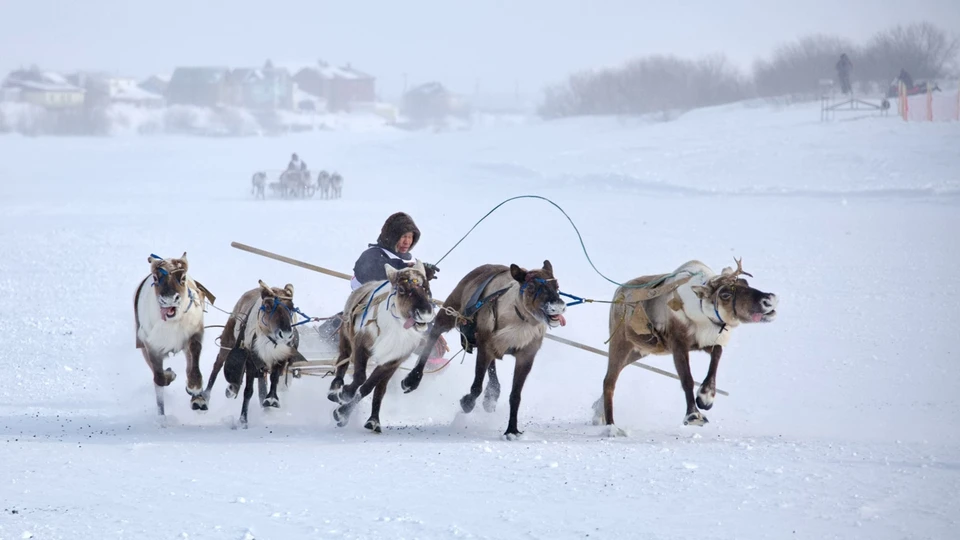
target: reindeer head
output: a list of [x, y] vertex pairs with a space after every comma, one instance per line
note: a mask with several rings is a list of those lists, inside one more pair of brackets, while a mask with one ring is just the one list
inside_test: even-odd
[[753, 276], [742, 270], [742, 259], [735, 259], [738, 269], [724, 268], [720, 275], [714, 277], [702, 286], [693, 286], [692, 290], [702, 301], [711, 305], [723, 324], [770, 322], [776, 318], [777, 295], [770, 293], [766, 293], [751, 287], [740, 275]]
[[154, 280], [153, 287], [160, 308], [162, 320], [166, 321], [176, 319], [183, 311], [181, 302], [190, 295], [186, 285], [186, 275], [188, 267], [186, 251], [180, 258], [170, 259], [164, 259], [154, 255], [147, 257], [151, 267], [151, 274]]
[[261, 280], [259, 281], [262, 304], [258, 316], [259, 328], [266, 337], [276, 344], [288, 344], [294, 339], [294, 315], [297, 311], [293, 303], [293, 297], [294, 289], [292, 284], [288, 284], [283, 288], [269, 287]]
[[425, 332], [429, 324], [435, 318], [434, 305], [431, 300], [431, 294], [424, 267], [418, 260], [414, 266], [398, 270], [389, 265], [385, 265], [387, 277], [394, 290], [388, 300], [388, 310], [404, 321], [404, 329], [412, 327], [419, 332]]
[[552, 328], [565, 325], [565, 319], [563, 315], [567, 304], [559, 296], [559, 285], [553, 274], [553, 268], [549, 260], [545, 260], [541, 269], [528, 271], [514, 264], [510, 266], [511, 276], [520, 284], [520, 301], [529, 313], [532, 313]]

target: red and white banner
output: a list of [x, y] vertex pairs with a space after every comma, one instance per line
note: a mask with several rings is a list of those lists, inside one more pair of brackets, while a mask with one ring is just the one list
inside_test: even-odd
[[899, 83], [898, 112], [902, 119], [906, 121], [960, 121], [960, 89], [946, 91], [929, 91], [923, 94], [907, 95], [907, 90], [904, 84]]

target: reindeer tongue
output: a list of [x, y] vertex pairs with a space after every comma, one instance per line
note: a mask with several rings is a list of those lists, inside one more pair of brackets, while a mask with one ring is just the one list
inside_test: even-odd
[[752, 318], [753, 322], [761, 322], [763, 315], [759, 313], [756, 313], [752, 315]]
[[562, 327], [566, 325], [566, 321], [564, 316], [562, 314], [560, 315], [559, 316], [559, 320]]
[[168, 317], [172, 317], [176, 311], [176, 307], [165, 307], [161, 309], [161, 314], [162, 320], [166, 321]]
[[415, 323], [415, 322], [412, 318], [408, 318], [404, 323], [403, 327], [405, 328], [403, 329], [408, 329], [412, 327]]

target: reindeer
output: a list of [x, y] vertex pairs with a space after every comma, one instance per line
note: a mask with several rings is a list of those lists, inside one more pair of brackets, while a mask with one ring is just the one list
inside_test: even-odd
[[[442, 334], [458, 326], [464, 338], [465, 348], [470, 353], [474, 345], [478, 348], [474, 380], [469, 392], [459, 402], [464, 413], [472, 412], [481, 393], [485, 373], [489, 375], [489, 381], [484, 392], [483, 408], [488, 412], [494, 412], [500, 392], [500, 384], [497, 377], [495, 361], [508, 354], [513, 355], [516, 360], [512, 389], [509, 400], [510, 416], [505, 436], [509, 440], [517, 439], [523, 433], [518, 430], [518, 412], [524, 383], [531, 370], [547, 329], [565, 325], [564, 313], [566, 306], [559, 296], [559, 287], [550, 261], [545, 260], [541, 269], [528, 271], [513, 264], [508, 267], [500, 265], [483, 265], [468, 273], [456, 286], [444, 303], [445, 309], [438, 315], [416, 365], [400, 384], [407, 394], [416, 389], [421, 381], [424, 367], [434, 345]], [[459, 318], [453, 312], [461, 314]]]
[[[385, 264], [387, 281], [366, 283], [351, 293], [345, 304], [343, 322], [340, 332], [339, 356], [335, 373], [328, 395], [329, 400], [341, 403], [332, 414], [339, 427], [347, 425], [353, 408], [373, 390], [372, 412], [364, 427], [381, 434], [379, 414], [382, 400], [389, 381], [402, 362], [412, 354], [423, 341], [424, 335], [435, 316], [433, 304], [424, 266], [418, 261], [414, 266], [398, 270]], [[353, 378], [349, 385], [344, 386], [344, 375], [351, 360], [353, 368]], [[367, 363], [372, 360], [377, 366], [367, 379]]]
[[317, 180], [322, 200], [329, 198], [330, 193], [331, 181], [331, 177], [329, 173], [325, 170], [321, 170], [318, 174], [318, 178]]
[[[253, 393], [254, 379], [259, 380], [261, 407], [280, 407], [277, 391], [280, 377], [288, 363], [305, 359], [298, 350], [299, 335], [294, 322], [295, 314], [304, 315], [293, 303], [293, 285], [288, 284], [282, 289], [269, 287], [261, 280], [258, 288], [246, 292], [239, 299], [225, 325], [220, 338], [220, 350], [209, 378], [205, 393], [208, 397], [222, 367], [229, 387], [225, 391], [226, 398], [235, 398], [238, 394], [243, 375], [247, 374], [240, 419], [241, 426], [247, 427], [248, 405]], [[264, 386], [264, 378], [268, 373], [270, 378], [269, 394]]]
[[[134, 296], [134, 309], [136, 332], [136, 347], [141, 350], [145, 360], [153, 373], [158, 415], [165, 415], [163, 389], [175, 380], [176, 374], [169, 368], [163, 369], [164, 357], [184, 351], [187, 362], [187, 380], [186, 391], [191, 397], [191, 409], [203, 411], [208, 410], [207, 401], [202, 391], [203, 384], [199, 366], [204, 328], [204, 301], [209, 298], [212, 304], [216, 298], [200, 284], [187, 275], [188, 268], [187, 255], [185, 251], [181, 258], [167, 260], [155, 255], [149, 256], [150, 274], [139, 283]], [[150, 287], [145, 286], [152, 277]]]
[[265, 189], [267, 177], [265, 172], [260, 171], [254, 174], [251, 179], [252, 187], [251, 193], [257, 197], [263, 199], [265, 198]]
[[[687, 262], [671, 274], [639, 277], [617, 289], [609, 318], [610, 338], [608, 367], [603, 383], [603, 395], [593, 405], [595, 424], [606, 423], [610, 435], [626, 435], [614, 425], [613, 400], [616, 383], [621, 370], [628, 365], [650, 354], [661, 355], [671, 354], [686, 398], [684, 425], [703, 425], [709, 421], [698, 409], [711, 410], [715, 398], [717, 369], [723, 348], [729, 341], [732, 330], [742, 323], [772, 322], [776, 317], [777, 295], [753, 289], [741, 275], [753, 276], [742, 269], [742, 260], [736, 260], [737, 270], [725, 267], [719, 276], [698, 260]], [[694, 381], [690, 371], [689, 352], [699, 350], [710, 353], [708, 373], [694, 399]]]
[[331, 194], [332, 198], [341, 198], [342, 192], [343, 178], [338, 172], [334, 172], [330, 178], [331, 186]]

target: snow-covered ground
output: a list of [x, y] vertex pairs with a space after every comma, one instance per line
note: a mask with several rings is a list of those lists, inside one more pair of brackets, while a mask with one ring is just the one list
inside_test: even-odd
[[[950, 272], [960, 261], [960, 123], [904, 123], [892, 116], [819, 122], [818, 105], [739, 104], [689, 113], [672, 123], [597, 118], [481, 127], [472, 131], [438, 134], [391, 131], [324, 132], [279, 138], [216, 139], [163, 137], [0, 139], [0, 410], [0, 539], [173, 538], [953, 538], [960, 522], [960, 414], [955, 403], [960, 383], [955, 315], [960, 301], [960, 285]], [[545, 195], [563, 207], [577, 224], [596, 267], [616, 281], [668, 271], [693, 258], [719, 270], [740, 256], [754, 286], [781, 297], [776, 322], [738, 328], [721, 362], [718, 386], [731, 394], [718, 398], [705, 427], [683, 427], [684, 399], [678, 382], [638, 369], [626, 369], [617, 388], [617, 421], [631, 436], [608, 440], [589, 422], [606, 366], [601, 357], [546, 340], [525, 390], [520, 416], [523, 441], [502, 441], [508, 410], [506, 390], [495, 413], [457, 414], [472, 377], [472, 357], [426, 378], [418, 391], [405, 396], [395, 384], [383, 402], [383, 435], [363, 430], [367, 401], [346, 429], [333, 426], [326, 379], [296, 379], [275, 412], [252, 408], [249, 430], [232, 430], [241, 402], [224, 398], [221, 376], [207, 414], [189, 411], [182, 354], [167, 361], [180, 377], [166, 390], [168, 422], [157, 422], [150, 374], [134, 344], [132, 292], [148, 270], [147, 255], [189, 256], [191, 275], [212, 290], [225, 310], [261, 279], [273, 285], [295, 284], [297, 305], [315, 317], [338, 312], [348, 292], [347, 282], [232, 249], [235, 240], [345, 272], [391, 212], [410, 212], [424, 234], [414, 254], [434, 263], [492, 206], [516, 194]], [[521, 200], [503, 206], [441, 263], [433, 294], [443, 299], [461, 276], [480, 263], [535, 265], [551, 259], [563, 291], [608, 300], [615, 287], [592, 271], [565, 216], [543, 201]], [[341, 200], [255, 201], [248, 192], [254, 170], [283, 168], [294, 151], [314, 167], [339, 170], [346, 180]], [[602, 348], [606, 335], [607, 306], [590, 304], [570, 308], [559, 335]], [[206, 380], [215, 356], [217, 328], [208, 330], [200, 366]], [[706, 373], [707, 355], [695, 353], [692, 366], [698, 381]], [[210, 308], [206, 324], [222, 324], [227, 316]], [[512, 357], [499, 364], [502, 381], [512, 376]], [[672, 371], [669, 356], [644, 361]]]

